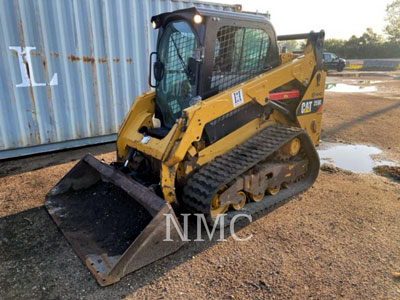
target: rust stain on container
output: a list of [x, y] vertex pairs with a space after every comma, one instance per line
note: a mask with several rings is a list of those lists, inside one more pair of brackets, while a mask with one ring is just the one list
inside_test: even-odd
[[106, 63], [107, 61], [107, 59], [105, 58], [98, 58], [98, 62], [101, 63]]
[[[98, 125], [98, 132], [101, 133], [103, 129], [102, 123], [101, 121], [103, 116], [102, 115], [100, 109], [100, 103], [98, 91], [98, 87], [96, 70], [96, 66], [94, 63], [94, 57], [91, 66], [92, 73], [93, 87], [93, 93], [95, 105], [96, 115], [96, 119], [99, 120]], [[89, 31], [90, 51], [90, 55], [92, 58], [94, 54], [93, 49], [93, 25], [89, 27]], [[89, 18], [89, 24], [93, 24]]]
[[127, 58], [126, 61], [127, 63], [131, 63], [132, 62], [132, 58]]
[[95, 61], [94, 57], [83, 56], [82, 60], [84, 61], [82, 62], [89, 62], [93, 64]]
[[116, 103], [114, 101], [114, 96], [112, 92], [113, 88], [112, 75], [111, 76], [110, 64], [108, 63], [106, 63], [107, 78], [108, 90], [109, 95], [109, 99], [112, 99], [112, 103]]
[[59, 57], [59, 54], [55, 52], [51, 52], [50, 55], [54, 57]]
[[[55, 138], [57, 137], [57, 132], [56, 128], [54, 111], [52, 97], [51, 88], [48, 84], [48, 86], [46, 86], [46, 94], [48, 102], [49, 108], [49, 109], [51, 112], [49, 115], [50, 124], [52, 128], [52, 133]], [[46, 79], [47, 77], [48, 79], [48, 72], [47, 67], [46, 69], [47, 64], [46, 60], [44, 58], [42, 59], [43, 71]], [[50, 134], [49, 131], [48, 134]]]
[[69, 54], [68, 59], [74, 62], [75, 61], [80, 61], [80, 57], [74, 56], [75, 55], [70, 55]]
[[28, 62], [25, 60], [25, 56], [21, 56], [23, 57], [23, 62], [25, 65], [27, 73], [27, 75], [30, 81], [31, 81], [30, 76], [30, 70]]
[[38, 52], [36, 52], [32, 51], [31, 54], [33, 56], [39, 56], [42, 55]]
[[[38, 121], [36, 111], [36, 106], [34, 94], [32, 85], [30, 85], [28, 89], [29, 89], [30, 102], [31, 102], [32, 107], [31, 114], [32, 112], [33, 125], [35, 137], [35, 139], [34, 140], [33, 136], [31, 132], [29, 136], [30, 143], [33, 145], [36, 144], [40, 144], [41, 142], [39, 131]], [[24, 30], [20, 13], [18, 10], [19, 19], [20, 17], [19, 28], [19, 36], [22, 49], [23, 48], [25, 48], [24, 34]], [[25, 65], [29, 82], [31, 82], [31, 71], [25, 55], [22, 55], [22, 59], [24, 64]]]
[[32, 85], [29, 86], [29, 91], [32, 107], [31, 114], [32, 112], [32, 117], [34, 121], [34, 128], [35, 140], [32, 139], [32, 133], [31, 136], [31, 141], [33, 141], [37, 142], [34, 144], [39, 144], [41, 143], [41, 139], [39, 131], [37, 116], [36, 109], [35, 97], [34, 96]]
[[114, 58], [113, 61], [117, 63], [120, 61], [119, 58]]
[[35, 131], [35, 138], [37, 143], [40, 144], [41, 143], [41, 139], [40, 134], [38, 131]]
[[[39, 130], [38, 121], [36, 113], [36, 105], [32, 85], [30, 85], [29, 88], [29, 92], [30, 100], [32, 107], [31, 114], [32, 112], [33, 128], [35, 136], [35, 140], [31, 132], [29, 135], [30, 144], [34, 145], [36, 144], [40, 144], [40, 137]], [[22, 48], [25, 48], [24, 31], [23, 25], [20, 11], [18, 9], [17, 14], [19, 18], [19, 34], [20, 44]], [[26, 60], [26, 56], [22, 54], [22, 58], [24, 65], [25, 65], [29, 82], [31, 82], [31, 70], [30, 70], [28, 62]]]
[[23, 48], [25, 48], [24, 34], [22, 20], [19, 12], [18, 10], [19, 15], [18, 13], [20, 19], [19, 26], [19, 37], [22, 49]]

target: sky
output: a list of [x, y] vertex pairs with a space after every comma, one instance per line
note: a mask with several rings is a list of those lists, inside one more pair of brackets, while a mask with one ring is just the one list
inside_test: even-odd
[[303, 33], [308, 32], [312, 30], [317, 31], [324, 29], [326, 33], [326, 38], [349, 39], [352, 35], [361, 36], [369, 26], [374, 32], [382, 34], [385, 23], [384, 19], [386, 14], [385, 7], [394, 0], [333, 0], [329, 1], [323, 0], [284, 0], [280, 1], [256, 0], [214, 0], [213, 2], [232, 4], [241, 4], [244, 11], [257, 11], [264, 13], [268, 11], [271, 15], [271, 21], [278, 35], [286, 34]]

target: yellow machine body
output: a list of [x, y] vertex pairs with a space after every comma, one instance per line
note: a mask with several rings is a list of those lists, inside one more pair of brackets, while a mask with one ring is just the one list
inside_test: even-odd
[[[276, 124], [291, 126], [298, 126], [307, 131], [316, 147], [319, 143], [321, 129], [322, 111], [296, 116], [298, 125], [291, 122], [275, 110], [268, 119], [259, 118], [252, 121], [206, 148], [196, 144], [200, 139], [205, 125], [213, 120], [238, 108], [233, 106], [232, 94], [238, 90], [242, 91], [244, 101], [242, 105], [253, 100], [261, 105], [268, 105], [269, 92], [294, 80], [301, 82], [307, 89], [299, 105], [299, 110], [308, 101], [317, 98], [324, 99], [326, 73], [322, 70], [313, 75], [313, 71], [316, 64], [313, 48], [309, 44], [302, 55], [294, 55], [282, 54], [282, 64], [278, 67], [205, 100], [183, 111], [183, 117], [177, 121], [168, 134], [162, 139], [152, 138], [142, 140], [146, 137], [137, 130], [143, 126], [153, 126], [152, 121], [155, 108], [155, 92], [147, 92], [136, 98], [118, 132], [117, 147], [117, 159], [123, 163], [129, 148], [133, 148], [161, 161], [160, 177], [164, 199], [169, 202], [177, 202], [175, 190], [175, 183], [182, 176], [186, 176], [196, 168], [208, 163], [217, 156], [222, 155], [248, 139], [264, 128]], [[196, 162], [189, 159], [197, 155]]]
[[[88, 154], [47, 193], [45, 206], [76, 252], [102, 286], [117, 282], [123, 276], [178, 250], [184, 242], [179, 237], [182, 230], [177, 213], [187, 211], [204, 214], [209, 223], [213, 224], [225, 212], [228, 222], [238, 211], [253, 214], [281, 204], [313, 184], [318, 174], [319, 160], [315, 147], [319, 143], [326, 74], [322, 65], [322, 49], [324, 32], [276, 37], [273, 27], [267, 19], [261, 16], [192, 8], [158, 15], [152, 18], [152, 27], [160, 29], [156, 52], [152, 53], [157, 59], [151, 69], [156, 80], [155, 91], [146, 92], [135, 99], [120, 128], [117, 141], [117, 161], [110, 165], [104, 164]], [[279, 53], [276, 40], [306, 39], [307, 43], [301, 54]], [[169, 227], [171, 221], [176, 226]]]

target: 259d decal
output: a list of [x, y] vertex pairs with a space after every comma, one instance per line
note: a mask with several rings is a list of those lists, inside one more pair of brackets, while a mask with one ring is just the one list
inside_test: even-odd
[[318, 99], [314, 99], [303, 101], [300, 105], [297, 111], [297, 115], [299, 116], [317, 112], [322, 108], [323, 100], [324, 99], [320, 98]]

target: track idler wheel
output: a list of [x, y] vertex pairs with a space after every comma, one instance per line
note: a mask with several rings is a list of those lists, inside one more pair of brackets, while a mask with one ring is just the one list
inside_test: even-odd
[[264, 198], [265, 194], [266, 193], [254, 194], [249, 193], [249, 195], [248, 193], [250, 199], [255, 202], [259, 202]]
[[245, 206], [246, 202], [246, 195], [243, 191], [239, 191], [238, 193], [242, 198], [243, 200], [240, 202], [236, 204], [232, 204], [232, 207], [236, 210], [240, 210]]
[[219, 195], [228, 188], [227, 187], [225, 184], [217, 193], [213, 198], [211, 203], [210, 212], [210, 216], [214, 219], [216, 218], [218, 214], [222, 214], [226, 212], [228, 210], [229, 206], [229, 204], [227, 205], [220, 206], [219, 199]]
[[287, 155], [294, 156], [298, 154], [300, 150], [301, 146], [301, 142], [300, 142], [299, 138], [294, 138], [282, 147], [282, 152]]
[[278, 193], [280, 190], [280, 186], [276, 186], [278, 187], [271, 188], [267, 188], [267, 192], [268, 194], [273, 196], [277, 194], [278, 194]]

